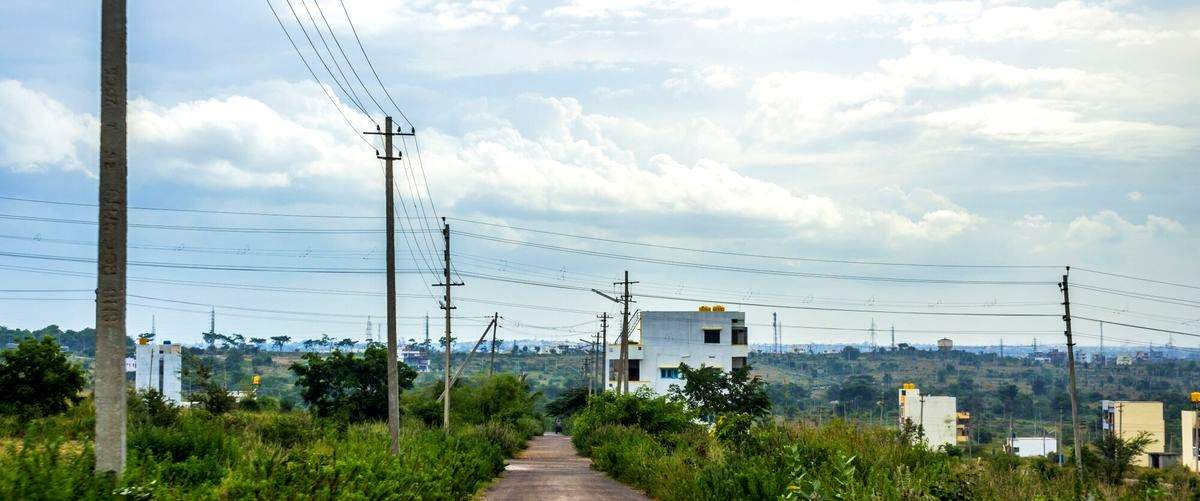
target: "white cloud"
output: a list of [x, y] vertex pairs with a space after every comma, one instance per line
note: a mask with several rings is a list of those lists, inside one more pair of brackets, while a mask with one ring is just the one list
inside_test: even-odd
[[1143, 197], [1142, 193], [1137, 191], [1133, 191], [1126, 194], [1127, 199], [1134, 202], [1138, 202], [1142, 201]]
[[1187, 233], [1186, 228], [1179, 222], [1169, 218], [1153, 215], [1148, 215], [1145, 224], [1139, 225], [1128, 221], [1112, 210], [1104, 210], [1092, 216], [1081, 216], [1073, 220], [1067, 228], [1065, 235], [1066, 240], [1070, 243], [1082, 245], [1092, 243], [1113, 242], [1135, 237], [1147, 238], [1180, 235]]
[[[513, 0], [422, 0], [398, 2], [384, 2], [361, 0], [346, 0], [348, 10], [353, 14], [357, 13], [354, 27], [366, 34], [379, 35], [402, 26], [402, 31], [437, 31], [450, 32], [481, 29], [498, 28], [502, 30], [512, 29], [521, 23], [521, 17], [513, 11]], [[331, 20], [335, 21], [343, 28], [348, 32], [350, 27], [341, 25], [342, 16], [331, 16]]]
[[987, 6], [971, 3], [954, 4], [946, 2], [925, 6], [916, 5], [908, 13], [911, 18], [911, 24], [901, 31], [900, 38], [911, 43], [942, 41], [989, 43], [1012, 41], [1031, 42], [1088, 40], [1113, 43], [1119, 45], [1145, 45], [1182, 35], [1177, 32], [1152, 26], [1138, 16], [1120, 12], [1111, 6], [1078, 1], [1063, 1], [1048, 7], [995, 4]]
[[1044, 229], [1050, 227], [1051, 223], [1045, 215], [1041, 214], [1025, 214], [1023, 218], [1015, 223], [1018, 227], [1037, 230]]
[[1088, 119], [1078, 112], [1062, 108], [1062, 103], [1044, 100], [1019, 99], [1001, 99], [923, 115], [917, 120], [933, 129], [950, 133], [981, 136], [991, 139], [1037, 146], [1084, 148], [1092, 152], [1104, 152], [1116, 156], [1174, 153], [1181, 149], [1188, 149], [1196, 143], [1197, 135], [1194, 131], [1173, 126], [1115, 119]]
[[730, 67], [718, 65], [712, 65], [693, 71], [677, 70], [677, 75], [667, 79], [662, 84], [663, 88], [679, 94], [726, 90], [736, 87], [739, 81], [735, 71]]
[[99, 123], [93, 115], [73, 113], [58, 101], [43, 93], [29, 88], [15, 80], [0, 80], [0, 116], [4, 117], [0, 122], [0, 166], [17, 171], [42, 171], [53, 168], [82, 171], [94, 177], [98, 151]]

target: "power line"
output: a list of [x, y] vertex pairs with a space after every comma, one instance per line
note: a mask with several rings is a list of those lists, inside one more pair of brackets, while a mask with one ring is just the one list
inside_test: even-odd
[[[368, 268], [328, 268], [306, 267], [258, 266], [240, 266], [218, 265], [150, 261], [129, 261], [128, 266], [224, 271], [265, 272], [285, 272], [331, 274], [380, 274], [384, 271]], [[96, 263], [96, 258], [86, 258], [0, 251], [0, 256], [31, 259], [85, 263]], [[401, 273], [418, 273], [420, 269], [397, 270]]]
[[448, 219], [475, 224], [572, 238], [662, 249], [693, 252], [709, 254], [795, 261], [865, 265], [947, 268], [983, 268], [1012, 269], [1057, 269], [1061, 266], [1039, 265], [1000, 265], [915, 263], [832, 259], [773, 255], [712, 250], [632, 241], [581, 235], [522, 227], [505, 224], [452, 217]]
[[[770, 308], [796, 309], [800, 310], [895, 314], [909, 315], [988, 317], [1058, 318], [1062, 315], [1055, 314], [1023, 313], [948, 312], [912, 311], [839, 308], [830, 308], [737, 301], [728, 301], [710, 298], [698, 298], [645, 294], [638, 294], [639, 297], [697, 303], [721, 303]], [[486, 280], [525, 285], [589, 292], [591, 288], [576, 286], [510, 278], [470, 272], [463, 272], [464, 276]]]
[[[337, 296], [359, 296], [380, 297], [385, 296], [384, 292], [340, 289], [314, 288], [304, 288], [221, 282], [201, 281], [131, 276], [127, 278], [129, 282], [225, 289], [307, 294]], [[580, 309], [476, 298], [460, 297], [458, 301], [555, 312], [592, 315], [593, 311]], [[0, 265], [0, 269], [41, 274], [90, 278], [94, 277], [94, 273], [78, 272], [43, 268]], [[429, 296], [425, 294], [397, 293], [401, 297], [423, 299]], [[94, 289], [61, 289], [60, 292], [94, 292]], [[21, 289], [28, 292], [38, 292], [51, 289]]]
[[[320, 53], [297, 14], [290, 0], [285, 0], [298, 25], [316, 56], [331, 78], [342, 92], [345, 95], [349, 98], [352, 96], [346, 90], [329, 67]], [[363, 107], [351, 98], [351, 102], [361, 111], [370, 118], [370, 117]], [[372, 118], [372, 122], [377, 124]]]
[[345, 112], [331, 93], [329, 89], [325, 87], [302, 53], [282, 21], [270, 0], [265, 0], [271, 11], [285, 35], [311, 76], [350, 128], [355, 131], [355, 135], [370, 147], [375, 148], [371, 143], [357, 134], [358, 130], [349, 119]]
[[343, 0], [338, 0], [342, 8], [352, 32], [362, 54], [377, 82], [391, 103], [399, 114], [412, 129], [413, 125], [392, 97], [383, 83], [371, 60], [367, 55], [365, 48], [359, 36]]
[[644, 257], [537, 243], [459, 231], [459, 235], [484, 240], [526, 246], [548, 250], [600, 257], [624, 261], [633, 261], [670, 266], [780, 276], [791, 276], [795, 277], [904, 283], [983, 285], [1013, 285], [1032, 286], [1053, 285], [1057, 282], [1036, 281], [966, 280], [852, 275], [788, 271], [702, 263]]
[[1200, 301], [1141, 293], [1132, 291], [1127, 291], [1081, 284], [1071, 284], [1072, 286], [1080, 289], [1143, 300], [1181, 306], [1200, 307]]
[[[279, 228], [245, 227], [203, 226], [186, 225], [142, 224], [130, 223], [128, 227], [139, 228], [186, 231], [195, 231], [229, 233], [303, 234], [331, 234], [336, 235], [369, 234], [384, 233], [385, 229], [375, 229], [359, 228], [351, 229], [329, 228]], [[40, 222], [63, 224], [96, 225], [96, 221], [79, 219], [57, 218], [11, 214], [0, 214], [0, 219]], [[417, 233], [425, 230], [402, 230], [397, 231], [403, 233]]]
[[[310, 214], [244, 211], [233, 211], [202, 209], [138, 206], [128, 206], [130, 210], [154, 211], [230, 215], [303, 218], [336, 219], [371, 220], [383, 220], [383, 216], [328, 215], [320, 214]], [[0, 196], [0, 200], [4, 200], [43, 204], [93, 208], [98, 206], [94, 203], [89, 203], [47, 200], [7, 196]]]
[[1194, 337], [1200, 337], [1200, 334], [1152, 327], [1111, 321], [1073, 315], [1070, 318], [1100, 322], [1109, 325], [1116, 325], [1144, 330], [1151, 331]]
[[1081, 271], [1103, 275], [1158, 284], [1174, 286], [1200, 290], [1200, 286], [1152, 279], [1097, 270], [1093, 269], [1078, 267], [1072, 267], [1072, 271]]
[[361, 87], [383, 115], [387, 114], [371, 92], [365, 85], [357, 71], [345, 52], [321, 7], [318, 0], [313, 1], [323, 21], [331, 36], [347, 64], [356, 78]]

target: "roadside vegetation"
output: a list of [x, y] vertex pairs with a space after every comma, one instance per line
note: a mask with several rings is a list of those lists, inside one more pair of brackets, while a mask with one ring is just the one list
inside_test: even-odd
[[[744, 413], [718, 402], [727, 397], [756, 402], [766, 389], [734, 375], [722, 379], [699, 373], [705, 380], [688, 382], [670, 396], [604, 394], [590, 397], [584, 406], [576, 406], [570, 424], [574, 443], [598, 468], [660, 500], [803, 499], [1075, 499], [1076, 487], [1101, 499], [1200, 499], [1200, 477], [1181, 469], [1149, 470], [1130, 466], [1131, 459], [1145, 447], [1145, 439], [1123, 440], [1110, 435], [1085, 449], [1085, 476], [1078, 478], [1074, 467], [1057, 465], [1047, 458], [1022, 459], [995, 451], [969, 457], [957, 446], [933, 451], [913, 440], [918, 432], [915, 428], [903, 430], [836, 419], [819, 424], [771, 419], [764, 413]], [[686, 376], [695, 371], [680, 371]]]
[[[542, 431], [541, 416], [534, 411], [539, 395], [520, 377], [505, 375], [463, 381], [452, 389], [453, 419], [450, 434], [441, 430], [440, 386], [417, 386], [403, 392], [400, 455], [389, 455], [389, 437], [384, 421], [386, 392], [379, 390], [386, 369], [374, 347], [361, 354], [310, 355], [294, 366], [306, 410], [281, 408], [280, 401], [270, 397], [246, 398], [237, 403], [203, 371], [199, 374], [198, 409], [180, 409], [153, 391], [129, 395], [128, 466], [122, 479], [93, 475], [93, 407], [90, 399], [56, 393], [47, 404], [2, 406], [0, 418], [0, 499], [468, 499], [503, 470], [504, 460], [519, 451], [528, 439]], [[5, 360], [47, 356], [59, 350], [43, 341], [25, 341], [18, 349], [5, 351]], [[0, 364], [0, 380], [21, 390], [24, 381], [46, 381], [47, 374], [11, 379]], [[54, 371], [82, 375], [80, 367], [54, 365]], [[405, 367], [406, 380], [411, 382], [411, 370]]]

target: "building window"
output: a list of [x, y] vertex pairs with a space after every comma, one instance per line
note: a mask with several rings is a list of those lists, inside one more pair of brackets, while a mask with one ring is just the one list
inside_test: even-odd
[[620, 359], [609, 359], [609, 380], [614, 382], [618, 381], [619, 368], [620, 364]]
[[748, 345], [748, 333], [747, 328], [743, 327], [736, 327], [731, 330], [732, 334], [731, 345]]
[[707, 344], [720, 344], [720, 337], [721, 329], [704, 329], [704, 342]]
[[660, 368], [660, 379], [680, 379], [680, 373], [679, 368]]
[[632, 359], [628, 361], [629, 365], [629, 381], [640, 381], [640, 360], [636, 359]]
[[732, 357], [731, 366], [732, 369], [739, 369], [745, 367], [747, 364], [747, 357]]

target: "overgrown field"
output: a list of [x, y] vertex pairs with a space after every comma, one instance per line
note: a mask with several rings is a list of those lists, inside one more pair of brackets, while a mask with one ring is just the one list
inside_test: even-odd
[[[876, 426], [857, 426], [838, 420], [819, 426], [756, 420], [745, 414], [725, 414], [711, 427], [697, 423], [684, 407], [667, 399], [607, 394], [593, 397], [571, 422], [576, 448], [592, 458], [596, 467], [660, 500], [807, 499], [1074, 499], [1076, 488], [1075, 468], [1057, 466], [1045, 458], [1025, 459], [999, 454], [965, 457], [957, 449], [939, 452], [913, 445], [906, 433]], [[1116, 474], [1116, 481], [1103, 481], [1090, 472], [1104, 471], [1107, 465], [1096, 452], [1085, 453], [1087, 474], [1082, 478], [1080, 487], [1100, 499], [1200, 499], [1200, 477], [1182, 470], [1130, 470]]]
[[349, 422], [343, 419], [318, 418], [306, 411], [238, 410], [218, 415], [202, 410], [181, 410], [161, 405], [161, 399], [131, 396], [127, 471], [120, 481], [94, 475], [91, 445], [94, 420], [91, 401], [82, 401], [63, 414], [32, 419], [5, 417], [0, 420], [0, 499], [467, 499], [503, 469], [503, 460], [517, 452], [532, 435], [541, 433], [541, 420], [532, 412], [535, 396], [519, 378], [507, 375], [458, 385], [451, 396], [456, 408], [451, 434], [444, 433], [431, 410], [441, 406], [433, 400], [440, 388], [417, 388], [405, 394], [405, 417], [400, 436], [400, 455], [390, 455], [387, 427], [380, 421]]

